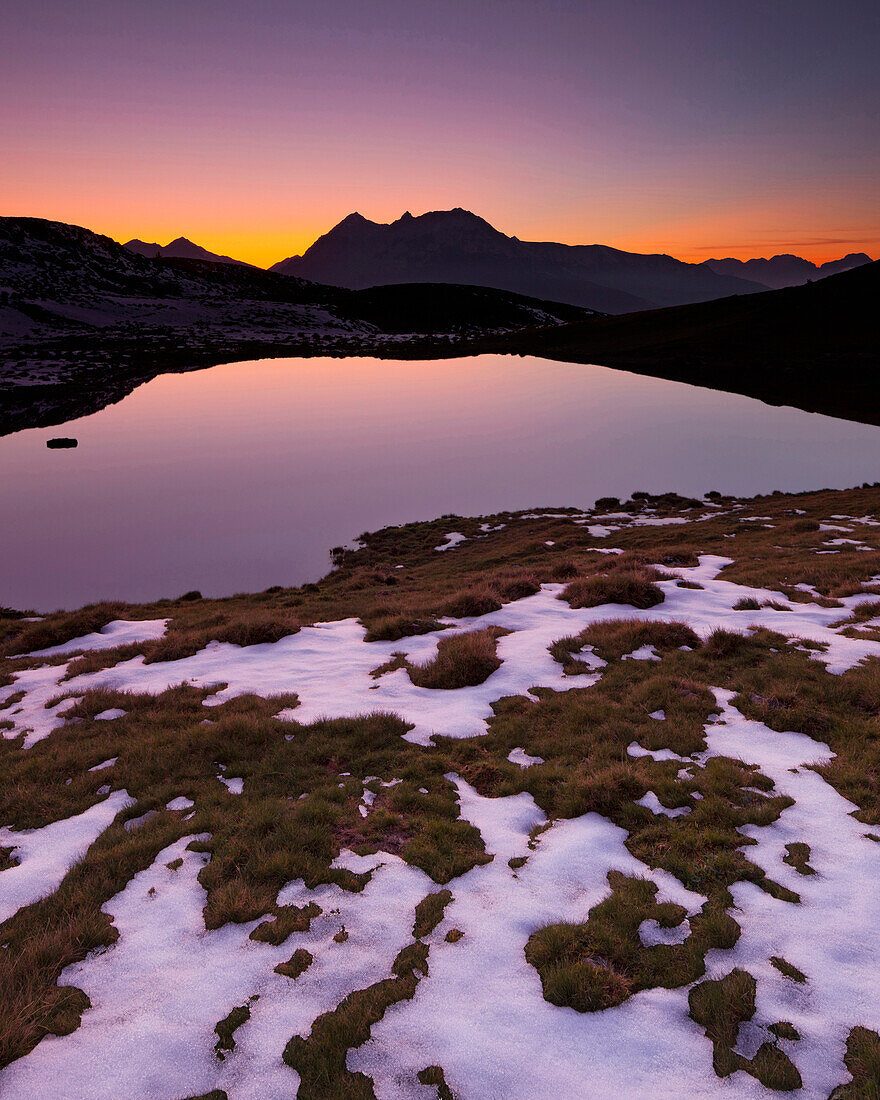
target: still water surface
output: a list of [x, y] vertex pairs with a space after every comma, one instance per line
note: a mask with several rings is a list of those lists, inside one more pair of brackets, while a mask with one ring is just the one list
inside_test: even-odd
[[[712, 489], [739, 494], [849, 486], [880, 479], [880, 429], [763, 404], [751, 399], [601, 368], [525, 358], [486, 357], [424, 362], [318, 358], [246, 362], [154, 378], [119, 404], [59, 427], [28, 430], [0, 440], [0, 605], [48, 610], [110, 597], [141, 601], [197, 589], [214, 596], [318, 579], [329, 567], [328, 549], [369, 529], [452, 513], [467, 515], [540, 506], [588, 506], [600, 495], [628, 496], [635, 489], [699, 494]], [[63, 434], [78, 438], [77, 450], [47, 450], [45, 440]]]

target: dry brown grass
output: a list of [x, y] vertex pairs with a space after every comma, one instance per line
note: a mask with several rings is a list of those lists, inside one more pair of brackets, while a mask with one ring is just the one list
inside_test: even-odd
[[651, 570], [636, 567], [616, 569], [605, 575], [595, 575], [571, 581], [560, 596], [574, 608], [583, 608], [609, 604], [629, 605], [643, 610], [655, 606], [664, 600], [663, 592], [654, 581], [655, 574]]
[[496, 652], [497, 639], [509, 632], [493, 627], [482, 630], [442, 637], [439, 641], [436, 657], [423, 665], [409, 665], [409, 676], [414, 684], [423, 688], [452, 690], [482, 684], [501, 664]]

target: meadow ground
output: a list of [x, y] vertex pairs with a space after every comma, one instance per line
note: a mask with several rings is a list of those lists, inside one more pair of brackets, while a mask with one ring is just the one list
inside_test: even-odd
[[522, 1098], [735, 1096], [878, 1097], [880, 1090], [880, 485], [757, 498], [652, 496], [602, 500], [589, 512], [563, 508], [415, 524], [362, 535], [358, 550], [335, 549], [335, 569], [318, 584], [210, 600], [195, 592], [147, 605], [102, 604], [72, 612], [0, 611], [0, 1086], [2, 1097]]

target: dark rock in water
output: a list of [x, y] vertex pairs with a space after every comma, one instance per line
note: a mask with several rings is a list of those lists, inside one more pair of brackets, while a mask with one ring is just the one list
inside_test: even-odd
[[46, 445], [49, 449], [54, 449], [75, 448], [79, 445], [77, 439], [66, 437], [58, 437], [47, 440]]

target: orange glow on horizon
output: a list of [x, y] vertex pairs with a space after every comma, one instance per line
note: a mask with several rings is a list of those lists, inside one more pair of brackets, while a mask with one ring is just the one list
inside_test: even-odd
[[415, 214], [461, 206], [484, 218], [501, 232], [524, 241], [553, 241], [569, 244], [603, 244], [629, 252], [666, 254], [696, 264], [708, 258], [734, 257], [744, 259], [792, 253], [818, 264], [861, 251], [876, 259], [880, 253], [880, 226], [872, 193], [840, 205], [847, 211], [843, 219], [821, 193], [792, 202], [782, 200], [731, 204], [723, 198], [697, 206], [694, 212], [658, 197], [601, 195], [601, 202], [569, 195], [564, 203], [517, 202], [493, 192], [492, 184], [407, 188], [404, 181], [383, 193], [375, 185], [346, 183], [324, 191], [311, 182], [284, 191], [231, 172], [224, 181], [195, 180], [168, 190], [153, 185], [97, 191], [92, 180], [78, 182], [68, 177], [62, 188], [49, 172], [23, 173], [0, 186], [0, 212], [10, 215], [41, 217], [80, 225], [124, 243], [133, 238], [165, 245], [180, 235], [213, 252], [264, 267], [301, 253], [353, 210], [378, 223], [394, 222], [406, 209]]

